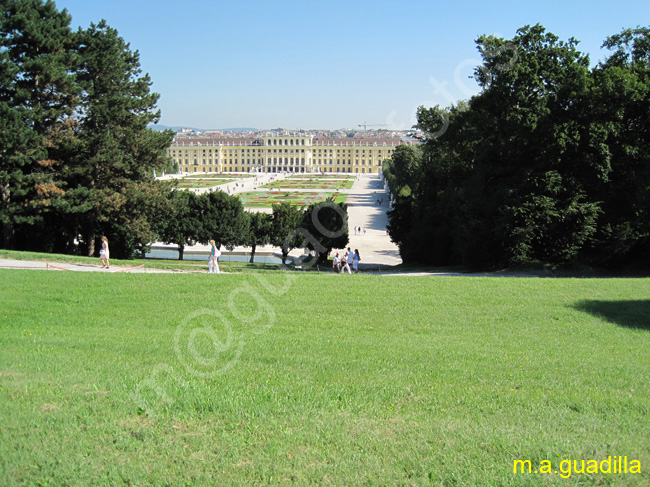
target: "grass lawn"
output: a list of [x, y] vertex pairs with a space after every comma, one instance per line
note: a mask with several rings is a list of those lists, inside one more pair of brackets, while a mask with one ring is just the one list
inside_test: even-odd
[[331, 180], [323, 179], [285, 179], [287, 180], [274, 181], [261, 186], [263, 188], [272, 188], [276, 189], [280, 188], [291, 189], [329, 189], [333, 190], [350, 189], [354, 182], [353, 180], [335, 179]]
[[[151, 269], [184, 272], [208, 272], [207, 255], [203, 261], [167, 259], [133, 259], [125, 260], [110, 258], [111, 267], [117, 272], [121, 268], [131, 268], [144, 264], [147, 269]], [[22, 251], [9, 251], [0, 249], [0, 258], [4, 258], [16, 260], [28, 260], [55, 263], [59, 263], [100, 266], [100, 261], [98, 257], [91, 257], [60, 254], [50, 254]], [[222, 271], [230, 273], [272, 271], [276, 272], [279, 266], [272, 264], [220, 261], [219, 266]], [[17, 261], [16, 266], [20, 265]]]
[[347, 175], [343, 174], [332, 174], [334, 173], [326, 174], [313, 174], [294, 174], [287, 177], [290, 179], [323, 179], [327, 180], [330, 179], [334, 179], [353, 180], [356, 176], [355, 174], [351, 174]]
[[202, 178], [225, 179], [233, 179], [250, 178], [255, 176], [255, 174], [245, 173], [247, 174], [225, 173], [200, 173], [198, 174], [191, 174], [183, 177], [185, 178]]
[[230, 183], [235, 181], [235, 179], [229, 178], [191, 178], [185, 179], [178, 180], [177, 186], [180, 188], [200, 188], [211, 187], [223, 184]]
[[270, 191], [266, 192], [262, 191], [258, 192], [254, 192], [240, 193], [236, 195], [242, 199], [242, 204], [246, 207], [271, 207], [273, 204], [287, 202], [295, 205], [304, 206], [323, 201], [329, 198], [334, 198], [335, 203], [345, 202], [346, 195], [336, 192], [292, 192]]
[[[334, 485], [559, 485], [648, 485], [650, 478], [650, 279], [577, 279], [347, 276], [286, 273], [223, 275], [163, 274], [115, 274], [0, 270], [0, 485], [132, 485]], [[621, 455], [640, 462], [642, 473], [631, 473], [513, 474], [513, 460], [531, 460], [533, 469], [548, 459], [558, 472], [561, 460], [601, 460]]]

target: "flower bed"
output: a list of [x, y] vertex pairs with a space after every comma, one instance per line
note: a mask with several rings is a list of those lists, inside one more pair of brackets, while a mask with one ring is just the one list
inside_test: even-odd
[[286, 192], [251, 192], [238, 194], [242, 202], [245, 207], [271, 207], [273, 204], [287, 202], [299, 206], [306, 206], [323, 201], [329, 198], [333, 198], [337, 202], [345, 200], [345, 195], [342, 195], [337, 192], [302, 192], [298, 193]]
[[282, 188], [293, 189], [314, 189], [337, 190], [346, 188], [350, 188], [353, 182], [343, 179], [334, 180], [328, 179], [313, 179], [305, 180], [306, 178], [301, 179], [291, 179], [276, 181], [274, 181], [263, 186], [263, 188], [271, 188], [278, 189]]

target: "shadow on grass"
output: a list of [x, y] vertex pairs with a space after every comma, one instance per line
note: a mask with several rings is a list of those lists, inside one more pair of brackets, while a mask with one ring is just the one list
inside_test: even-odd
[[574, 308], [603, 318], [608, 321], [624, 327], [643, 330], [650, 331], [650, 300], [628, 300], [614, 301], [586, 300], [574, 305]]

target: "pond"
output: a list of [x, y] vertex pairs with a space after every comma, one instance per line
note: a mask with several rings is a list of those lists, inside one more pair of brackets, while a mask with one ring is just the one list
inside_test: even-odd
[[[178, 260], [178, 251], [171, 249], [153, 249], [146, 254], [146, 258]], [[246, 254], [237, 252], [233, 253], [223, 252], [219, 258], [219, 262], [235, 262], [248, 263], [250, 260], [250, 254]], [[190, 261], [208, 261], [209, 251], [185, 250], [183, 260]], [[255, 263], [268, 264], [273, 264], [277, 265], [281, 264], [281, 259], [268, 253], [256, 253], [254, 260]]]

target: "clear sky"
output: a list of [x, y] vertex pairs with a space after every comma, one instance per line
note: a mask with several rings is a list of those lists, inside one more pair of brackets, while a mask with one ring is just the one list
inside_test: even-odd
[[572, 37], [580, 41], [579, 49], [590, 56], [593, 66], [607, 54], [599, 48], [606, 37], [627, 28], [650, 24], [650, 2], [646, 0], [597, 0], [491, 1], [378, 0], [316, 1], [302, 0], [54, 0], [59, 9], [66, 8], [72, 16], [72, 26], [85, 28], [104, 19], [140, 54], [142, 69], [152, 77], [153, 91], [160, 93], [161, 125], [213, 129], [244, 127], [258, 128], [317, 129], [357, 128], [362, 123], [388, 129], [407, 129], [415, 123], [416, 106], [448, 105], [478, 92], [475, 82], [469, 78], [480, 59], [474, 41], [481, 34], [492, 34], [511, 39], [519, 27], [539, 23], [565, 41]]

